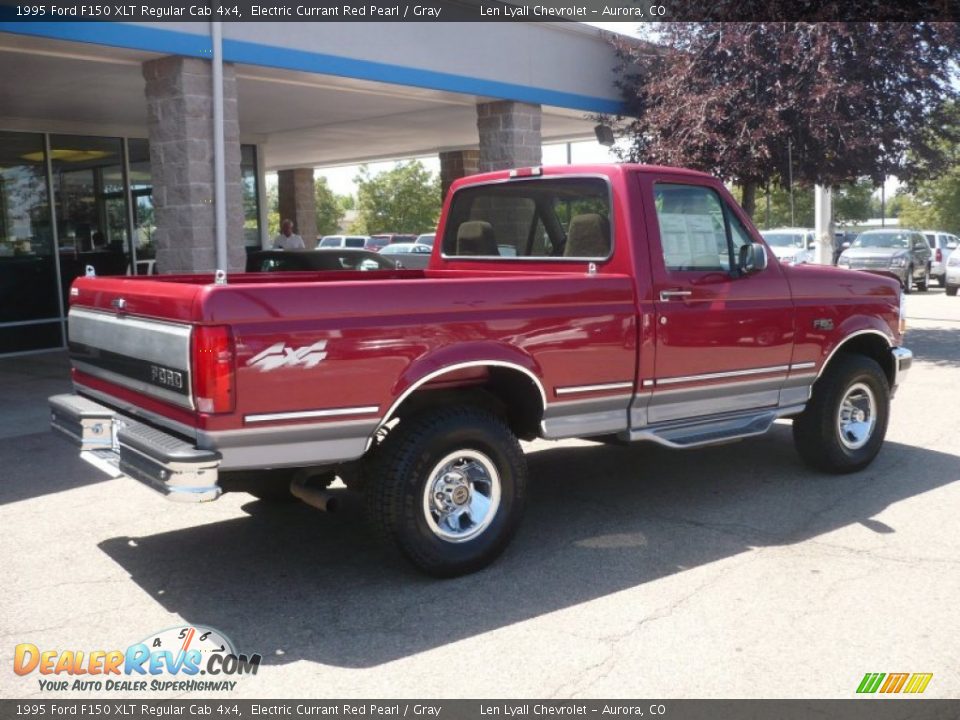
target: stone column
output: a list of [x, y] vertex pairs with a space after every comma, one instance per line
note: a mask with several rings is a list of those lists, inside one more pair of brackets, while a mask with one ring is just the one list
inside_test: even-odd
[[462, 149], [442, 151], [439, 153], [441, 190], [441, 201], [445, 198], [452, 183], [458, 179], [479, 172], [479, 149]]
[[[145, 62], [142, 67], [147, 104], [153, 196], [157, 228], [155, 235], [158, 270], [165, 273], [190, 272], [211, 272], [216, 269], [215, 237], [212, 69], [210, 61], [177, 56], [169, 56]], [[245, 262], [236, 76], [232, 65], [224, 64], [224, 121], [227, 218], [228, 270], [243, 270]]]
[[306, 248], [310, 249], [314, 247], [317, 234], [314, 176], [314, 171], [310, 167], [278, 171], [278, 194], [280, 222], [286, 219], [293, 220], [295, 232], [303, 237]]
[[540, 165], [542, 161], [541, 138], [541, 106], [511, 101], [497, 101], [477, 104], [477, 123], [480, 143], [479, 158], [479, 172]]

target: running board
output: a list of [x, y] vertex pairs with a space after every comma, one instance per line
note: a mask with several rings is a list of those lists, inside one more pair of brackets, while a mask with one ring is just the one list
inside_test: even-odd
[[634, 429], [620, 435], [621, 438], [631, 441], [652, 441], [673, 448], [690, 448], [717, 444], [766, 433], [776, 419], [801, 413], [805, 407], [801, 405], [767, 409], [761, 411], [721, 416], [717, 416], [704, 420], [674, 422]]

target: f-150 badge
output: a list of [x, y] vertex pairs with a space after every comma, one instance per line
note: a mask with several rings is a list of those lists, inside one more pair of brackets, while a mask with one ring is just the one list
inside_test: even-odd
[[262, 373], [284, 367], [298, 367], [313, 368], [327, 357], [326, 346], [328, 341], [322, 340], [310, 345], [295, 349], [287, 347], [283, 342], [277, 343], [258, 354], [247, 362], [247, 366], [258, 367]]

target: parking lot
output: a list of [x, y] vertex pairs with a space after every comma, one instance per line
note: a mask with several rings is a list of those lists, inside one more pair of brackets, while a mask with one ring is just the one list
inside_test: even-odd
[[47, 431], [45, 396], [69, 387], [62, 355], [0, 361], [0, 561], [4, 584], [0, 615], [0, 697], [78, 697], [41, 693], [36, 674], [20, 678], [11, 671], [13, 647], [26, 641], [48, 649], [121, 649], [172, 625], [201, 624], [222, 630], [242, 652], [264, 655], [261, 671], [221, 697], [824, 697], [851, 698], [865, 672], [933, 672], [926, 697], [960, 697], [960, 646], [955, 635], [960, 594], [960, 300], [937, 289], [908, 297], [908, 345], [917, 361], [894, 402], [886, 446], [871, 467], [855, 475], [836, 477], [816, 474], [799, 464], [786, 423], [768, 435], [731, 445], [682, 453], [647, 445], [614, 447], [585, 442], [527, 444], [532, 482], [527, 516], [514, 543], [494, 566], [473, 576], [447, 581], [427, 580], [369, 540], [357, 506], [327, 515], [301, 505], [273, 507], [238, 493], [202, 507], [175, 505], [129, 480], [110, 480], [77, 458], [73, 448]]

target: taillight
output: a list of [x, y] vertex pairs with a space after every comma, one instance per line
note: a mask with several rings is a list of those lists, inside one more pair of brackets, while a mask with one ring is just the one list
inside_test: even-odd
[[194, 328], [192, 338], [192, 368], [194, 397], [198, 411], [206, 413], [224, 413], [233, 412], [235, 405], [235, 355], [232, 334], [228, 326], [199, 326]]
[[937, 247], [935, 257], [935, 261], [941, 264], [943, 260], [942, 249]]

